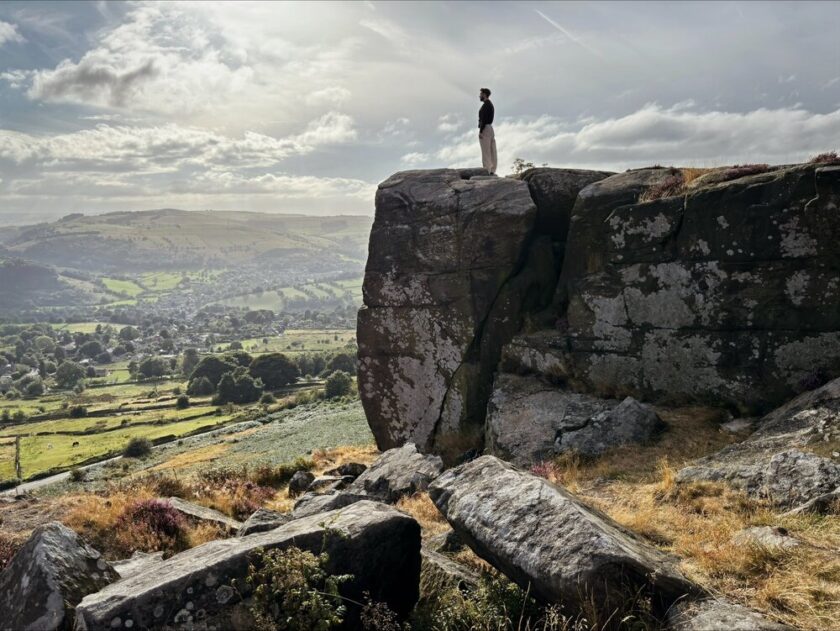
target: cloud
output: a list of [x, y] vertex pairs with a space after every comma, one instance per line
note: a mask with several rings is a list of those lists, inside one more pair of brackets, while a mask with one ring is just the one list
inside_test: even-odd
[[20, 34], [16, 25], [0, 20], [0, 47], [9, 42], [16, 43], [22, 43], [26, 41]]
[[[517, 156], [533, 162], [548, 162], [555, 165], [619, 169], [652, 164], [714, 165], [741, 162], [759, 162], [782, 163], [799, 161], [819, 152], [835, 148], [825, 143], [840, 136], [840, 109], [825, 114], [813, 113], [801, 108], [759, 109], [743, 113], [719, 111], [698, 111], [689, 104], [682, 103], [670, 108], [649, 104], [626, 116], [589, 121], [576, 126], [556, 117], [544, 116], [533, 119], [502, 119], [495, 127], [501, 165], [510, 165]], [[451, 166], [469, 166], [477, 164], [480, 156], [475, 132], [467, 132], [434, 152], [435, 158]]]
[[461, 126], [462, 122], [459, 116], [456, 114], [447, 113], [439, 117], [437, 127], [438, 131], [446, 133], [457, 131]]
[[401, 157], [401, 162], [410, 165], [417, 165], [429, 162], [433, 158], [429, 153], [414, 152], [410, 153], [406, 154]]

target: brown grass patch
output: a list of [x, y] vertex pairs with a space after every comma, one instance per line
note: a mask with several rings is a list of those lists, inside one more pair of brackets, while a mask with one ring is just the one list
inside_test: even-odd
[[212, 461], [219, 457], [229, 449], [230, 445], [226, 443], [221, 443], [187, 451], [178, 455], [147, 470], [150, 472], [169, 470], [175, 470], [206, 462]]
[[321, 449], [317, 450], [312, 453], [312, 459], [316, 465], [313, 470], [318, 476], [325, 471], [336, 467], [342, 464], [353, 462], [369, 465], [376, 459], [380, 453], [374, 444], [368, 445], [360, 445], [342, 446], [329, 449]]
[[421, 492], [410, 496], [401, 498], [396, 504], [396, 508], [406, 513], [414, 518], [421, 526], [424, 537], [442, 533], [448, 531], [450, 527], [447, 521], [433, 503], [427, 492]]

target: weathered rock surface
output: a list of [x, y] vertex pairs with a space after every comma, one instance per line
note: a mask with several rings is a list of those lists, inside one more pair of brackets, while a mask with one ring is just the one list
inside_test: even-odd
[[792, 509], [786, 513], [791, 515], [802, 514], [836, 514], [840, 513], [840, 486], [834, 491], [820, 495]]
[[288, 493], [290, 497], [295, 497], [304, 493], [315, 479], [315, 475], [309, 471], [297, 471], [292, 477], [288, 486]]
[[322, 494], [311, 493], [307, 493], [300, 497], [295, 504], [292, 514], [295, 519], [326, 512], [345, 507], [357, 502], [370, 499], [367, 495], [363, 494], [336, 491]]
[[177, 497], [172, 497], [163, 500], [184, 515], [193, 520], [214, 523], [223, 527], [230, 532], [236, 531], [242, 526], [241, 522], [226, 515], [217, 510], [192, 503]]
[[422, 546], [421, 550], [422, 570], [427, 579], [438, 585], [450, 585], [459, 589], [463, 590], [477, 586], [479, 582], [479, 575], [467, 567], [440, 553]]
[[694, 601], [685, 601], [677, 603], [668, 613], [668, 629], [673, 631], [794, 631], [789, 626], [771, 621], [760, 614], [738, 605], [719, 599], [709, 599]]
[[836, 210], [840, 192], [840, 168], [801, 165], [689, 190], [686, 195], [638, 203], [640, 193], [672, 176], [669, 169], [645, 169], [619, 174], [588, 186], [580, 192], [574, 210], [558, 293], [565, 306], [565, 331], [558, 333], [557, 346], [567, 345], [564, 376], [581, 388], [612, 397], [617, 391], [657, 399], [721, 402], [764, 411], [791, 397], [799, 382], [823, 368], [836, 374], [840, 368], [840, 259], [835, 248], [840, 231], [840, 215]]
[[135, 551], [130, 558], [118, 561], [111, 562], [112, 567], [118, 574], [120, 578], [126, 578], [135, 574], [149, 572], [156, 566], [163, 562], [163, 551], [146, 553], [141, 551]]
[[556, 267], [550, 237], [534, 234], [537, 211], [526, 182], [508, 178], [475, 177], [486, 173], [479, 169], [398, 172], [379, 186], [363, 290], [364, 306], [359, 313], [357, 331], [359, 350], [359, 390], [370, 426], [381, 450], [412, 441], [424, 452], [434, 451], [453, 461], [470, 448], [481, 448], [484, 417], [491, 379], [503, 344], [518, 331], [527, 312], [546, 307], [554, 292]]
[[441, 553], [451, 553], [460, 551], [464, 548], [464, 544], [452, 528], [444, 532], [430, 537], [424, 541], [424, 546], [431, 550]]
[[393, 503], [403, 497], [426, 489], [431, 481], [437, 477], [444, 468], [440, 457], [419, 453], [414, 443], [408, 443], [401, 447], [388, 450], [379, 456], [364, 473], [355, 480], [347, 489], [348, 493], [365, 495], [372, 499]]
[[536, 377], [499, 373], [494, 382], [493, 394], [488, 404], [486, 427], [487, 451], [522, 466], [527, 466], [565, 452], [574, 452], [588, 456], [597, 456], [612, 448], [630, 444], [649, 442], [666, 426], [651, 408], [629, 397], [621, 402], [573, 392], [544, 382]]
[[72, 623], [72, 609], [87, 595], [97, 591], [120, 577], [98, 552], [82, 541], [76, 533], [60, 523], [54, 522], [37, 528], [0, 575], [0, 628], [18, 631], [47, 631], [68, 629]]
[[760, 527], [752, 527], [743, 529], [734, 535], [732, 541], [737, 545], [750, 545], [761, 546], [767, 548], [774, 548], [789, 549], [797, 547], [801, 545], [800, 541], [788, 533], [786, 529], [777, 527], [762, 526]]
[[531, 592], [544, 601], [561, 602], [570, 607], [581, 604], [581, 599], [590, 596], [609, 614], [619, 607], [627, 590], [640, 588], [649, 592], [655, 604], [665, 611], [676, 599], [701, 591], [677, 570], [674, 560], [645, 543], [601, 513], [584, 505], [566, 491], [536, 476], [519, 470], [491, 456], [483, 457], [445, 472], [430, 486], [430, 496], [460, 537], [479, 555], [523, 587], [530, 585]]
[[804, 393], [762, 418], [758, 423], [758, 429], [743, 442], [728, 446], [715, 454], [696, 461], [678, 473], [677, 482], [687, 482], [701, 480], [724, 481], [754, 496], [768, 498], [779, 506], [793, 507], [832, 492], [840, 486], [840, 465], [831, 459], [805, 451], [840, 439], [840, 378], [812, 391]]
[[329, 475], [341, 477], [351, 477], [355, 479], [363, 473], [367, 468], [367, 466], [361, 463], [350, 462], [348, 463], [343, 463], [337, 467], [326, 471], [324, 475]]
[[240, 537], [275, 529], [293, 519], [292, 515], [288, 513], [283, 513], [263, 508], [260, 508], [248, 517], [248, 518], [240, 527], [237, 533]]
[[341, 490], [354, 481], [355, 478], [339, 476], [323, 475], [315, 478], [309, 485], [306, 490], [307, 492], [320, 493], [337, 490]]
[[[369, 591], [374, 600], [384, 602], [399, 615], [406, 615], [417, 601], [420, 566], [420, 528], [416, 521], [393, 508], [372, 502], [360, 502], [343, 509], [296, 520], [274, 530], [245, 537], [213, 541], [173, 556], [162, 563], [154, 573], [133, 575], [85, 598], [76, 609], [76, 630], [81, 631], [156, 628], [182, 629], [209, 628], [244, 630], [246, 617], [238, 615], [239, 594], [231, 585], [232, 580], [246, 576], [249, 558], [259, 549], [269, 550], [294, 546], [317, 553], [323, 550], [330, 556], [328, 571], [338, 574], [352, 574], [355, 578], [341, 587], [344, 597], [362, 602], [362, 591]], [[358, 614], [350, 604], [350, 615]]]

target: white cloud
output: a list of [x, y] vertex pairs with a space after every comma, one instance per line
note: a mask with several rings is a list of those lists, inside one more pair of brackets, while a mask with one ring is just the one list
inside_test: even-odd
[[[759, 109], [744, 113], [718, 111], [700, 112], [683, 103], [669, 109], [651, 103], [626, 116], [592, 121], [576, 127], [556, 117], [544, 116], [533, 119], [502, 119], [496, 126], [496, 136], [501, 166], [510, 165], [517, 156], [535, 162], [548, 162], [555, 165], [620, 169], [649, 164], [693, 164], [714, 165], [741, 162], [759, 162], [782, 163], [803, 160], [815, 153], [835, 148], [834, 139], [840, 138], [840, 109], [826, 114], [818, 114], [799, 108], [777, 109]], [[471, 131], [435, 151], [435, 157], [449, 166], [473, 166], [480, 161], [477, 134]]]
[[417, 165], [429, 162], [432, 158], [431, 154], [419, 152], [412, 152], [407, 154], [406, 154], [401, 157], [401, 162], [410, 165]]
[[440, 132], [448, 133], [456, 131], [461, 127], [462, 123], [461, 118], [456, 114], [448, 113], [439, 117], [437, 128]]
[[26, 41], [19, 32], [17, 26], [13, 24], [4, 21], [0, 21], [0, 47], [9, 42], [18, 43], [22, 43]]

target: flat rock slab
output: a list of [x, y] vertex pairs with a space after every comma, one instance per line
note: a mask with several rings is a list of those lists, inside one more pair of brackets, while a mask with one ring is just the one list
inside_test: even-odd
[[272, 530], [294, 519], [291, 514], [260, 508], [251, 515], [240, 527], [237, 533], [240, 537], [267, 531]]
[[149, 572], [157, 565], [163, 562], [163, 551], [147, 553], [140, 551], [135, 551], [130, 558], [118, 561], [112, 562], [112, 566], [119, 575], [120, 578], [127, 578], [135, 574]]
[[363, 494], [338, 491], [321, 494], [311, 493], [307, 493], [300, 497], [295, 504], [292, 514], [295, 519], [330, 511], [348, 506], [357, 502], [370, 499], [367, 495]]
[[420, 528], [415, 520], [391, 507], [371, 502], [360, 502], [344, 509], [295, 520], [275, 530], [246, 537], [213, 541], [173, 556], [162, 563], [152, 573], [134, 575], [85, 598], [77, 608], [76, 629], [82, 631], [155, 628], [192, 629], [199, 625], [221, 629], [244, 630], [243, 618], [236, 615], [240, 595], [231, 585], [232, 580], [245, 578], [249, 561], [259, 549], [269, 550], [294, 546], [317, 554], [324, 550], [329, 556], [328, 572], [339, 574], [351, 573], [355, 578], [343, 585], [341, 591], [345, 597], [362, 602], [364, 591], [369, 591], [373, 600], [384, 602], [399, 615], [404, 616], [412, 609], [417, 599], [420, 567]]
[[214, 523], [222, 526], [227, 530], [231, 532], [236, 531], [242, 526], [242, 523], [216, 510], [189, 502], [177, 497], [171, 497], [162, 501], [169, 503], [171, 506], [189, 518], [200, 521], [204, 521]]
[[578, 609], [589, 595], [608, 615], [621, 607], [628, 589], [642, 589], [649, 593], [655, 606], [664, 611], [676, 600], [688, 594], [697, 594], [702, 591], [677, 570], [675, 560], [652, 547], [601, 513], [586, 506], [565, 490], [539, 477], [522, 471], [492, 456], [483, 456], [471, 462], [447, 471], [430, 485], [430, 496], [457, 533], [476, 553], [523, 587], [529, 586], [533, 594], [543, 600]]
[[758, 613], [741, 606], [719, 599], [705, 599], [692, 602], [679, 602], [668, 613], [668, 630], [673, 631], [793, 631], [793, 627], [772, 621]]
[[97, 591], [120, 577], [98, 552], [82, 541], [76, 533], [60, 523], [54, 522], [37, 528], [0, 574], [0, 628], [18, 631], [47, 631], [68, 629], [72, 623], [72, 608], [87, 595]]
[[434, 584], [450, 585], [462, 590], [476, 587], [479, 583], [479, 575], [471, 569], [439, 552], [423, 547], [421, 551], [423, 574], [433, 577]]
[[359, 476], [346, 490], [351, 493], [366, 495], [372, 499], [393, 503], [403, 497], [426, 489], [431, 481], [437, 477], [443, 469], [441, 457], [419, 453], [414, 443], [408, 443], [401, 447], [388, 450], [379, 456], [364, 473]]
[[733, 535], [732, 542], [737, 545], [747, 545], [760, 546], [766, 548], [771, 548], [789, 549], [797, 547], [801, 545], [801, 541], [790, 535], [784, 528], [766, 526], [746, 528]]
[[833, 492], [840, 486], [840, 465], [831, 458], [823, 457], [808, 451], [809, 447], [840, 440], [840, 378], [815, 390], [803, 393], [760, 419], [755, 432], [742, 442], [727, 447], [714, 454], [693, 462], [678, 473], [677, 481], [682, 483], [696, 481], [720, 481], [725, 482], [755, 497], [767, 498], [778, 506], [788, 508], [802, 505]]

